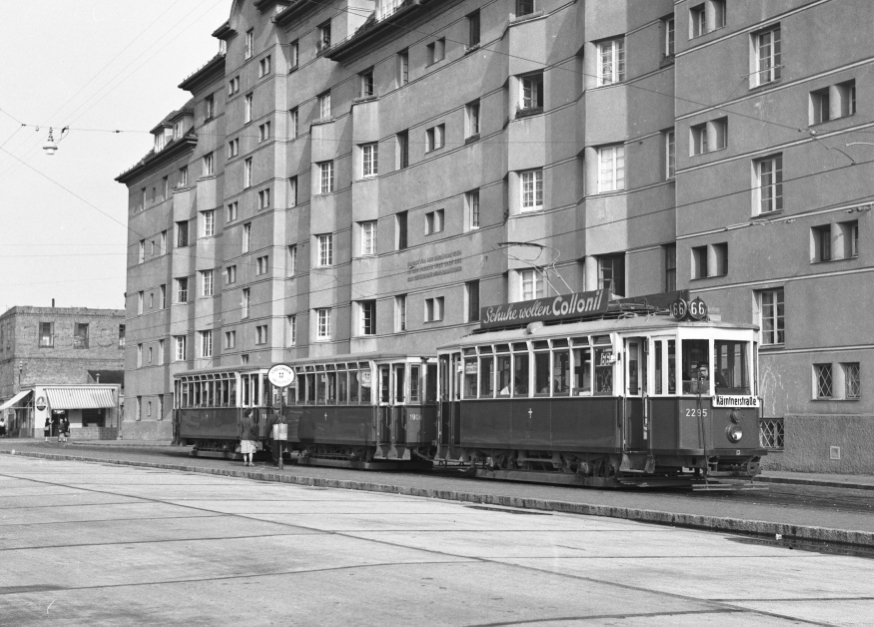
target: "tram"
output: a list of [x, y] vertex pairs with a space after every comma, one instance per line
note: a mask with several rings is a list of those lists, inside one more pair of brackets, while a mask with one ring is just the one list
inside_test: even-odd
[[420, 453], [431, 446], [436, 438], [437, 390], [437, 357], [379, 354], [362, 354], [297, 360], [290, 364], [295, 373], [293, 384], [285, 389], [275, 387], [268, 380], [266, 367], [222, 368], [179, 373], [175, 377], [177, 435], [180, 442], [192, 446], [192, 455], [237, 458], [236, 448], [239, 441], [238, 424], [243, 412], [249, 408], [255, 412], [262, 441], [271, 438], [271, 426], [277, 422], [287, 424], [288, 440], [281, 442], [283, 453], [296, 455], [298, 463], [359, 468], [409, 467], [415, 464], [431, 465]]
[[[439, 349], [439, 417], [435, 461], [466, 464], [477, 477], [584, 485], [597, 487], [679, 485], [703, 476], [722, 474], [753, 476], [759, 472], [760, 459], [766, 452], [759, 444], [760, 401], [757, 388], [757, 327], [709, 320], [704, 303], [679, 299], [673, 310], [646, 305], [604, 301], [602, 293], [575, 294], [570, 305], [561, 296], [512, 310], [483, 311], [484, 329]], [[586, 301], [594, 319], [585, 319]], [[692, 309], [700, 320], [689, 318]]]

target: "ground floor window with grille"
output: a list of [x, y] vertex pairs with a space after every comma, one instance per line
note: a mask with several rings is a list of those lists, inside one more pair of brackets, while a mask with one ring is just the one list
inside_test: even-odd
[[830, 363], [819, 363], [813, 364], [813, 391], [812, 395], [813, 399], [832, 400], [859, 400], [861, 396], [861, 370], [859, 362], [843, 362], [838, 364]]
[[761, 448], [780, 450], [784, 449], [784, 419], [781, 417], [775, 418], [764, 418], [760, 420], [760, 444]]

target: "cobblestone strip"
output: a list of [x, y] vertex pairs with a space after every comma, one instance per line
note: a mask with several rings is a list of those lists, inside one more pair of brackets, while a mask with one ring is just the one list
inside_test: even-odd
[[874, 547], [874, 533], [821, 527], [793, 525], [771, 522], [692, 514], [684, 514], [645, 509], [577, 503], [563, 501], [479, 494], [452, 490], [440, 490], [390, 485], [367, 482], [309, 477], [260, 471], [250, 471], [126, 460], [109, 459], [46, 453], [0, 451], [1, 454], [62, 461], [76, 461], [181, 471], [308, 486], [369, 491], [462, 502], [594, 516], [610, 517], [642, 522], [687, 528], [771, 537], [780, 534], [784, 540], [800, 540], [819, 543]]

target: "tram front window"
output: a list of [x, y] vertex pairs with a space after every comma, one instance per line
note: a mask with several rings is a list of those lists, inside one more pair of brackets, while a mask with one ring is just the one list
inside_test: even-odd
[[421, 383], [420, 366], [416, 365], [410, 365], [410, 402], [416, 403], [420, 402], [420, 393]]
[[592, 390], [592, 370], [591, 349], [587, 348], [573, 348], [574, 365], [573, 386], [572, 393], [575, 395], [582, 395], [591, 394]]
[[613, 367], [614, 363], [612, 347], [595, 348], [595, 394], [602, 395], [609, 395], [613, 394]]
[[721, 394], [750, 395], [749, 375], [747, 364], [747, 357], [749, 349], [749, 342], [716, 340], [714, 348], [714, 369], [713, 374], [716, 387], [716, 394]]
[[428, 364], [426, 368], [425, 393], [425, 398], [426, 402], [431, 403], [436, 402], [437, 398], [437, 364]]
[[709, 375], [711, 371], [709, 360], [709, 340], [682, 340], [682, 358], [683, 394], [708, 394], [710, 385], [709, 378], [699, 381], [699, 373], [702, 367], [706, 367]]

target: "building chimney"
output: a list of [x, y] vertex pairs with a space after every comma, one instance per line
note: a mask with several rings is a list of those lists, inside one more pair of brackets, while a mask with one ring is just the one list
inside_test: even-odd
[[52, 298], [52, 302], [51, 307], [54, 308], [55, 308], [55, 300], [56, 299]]

